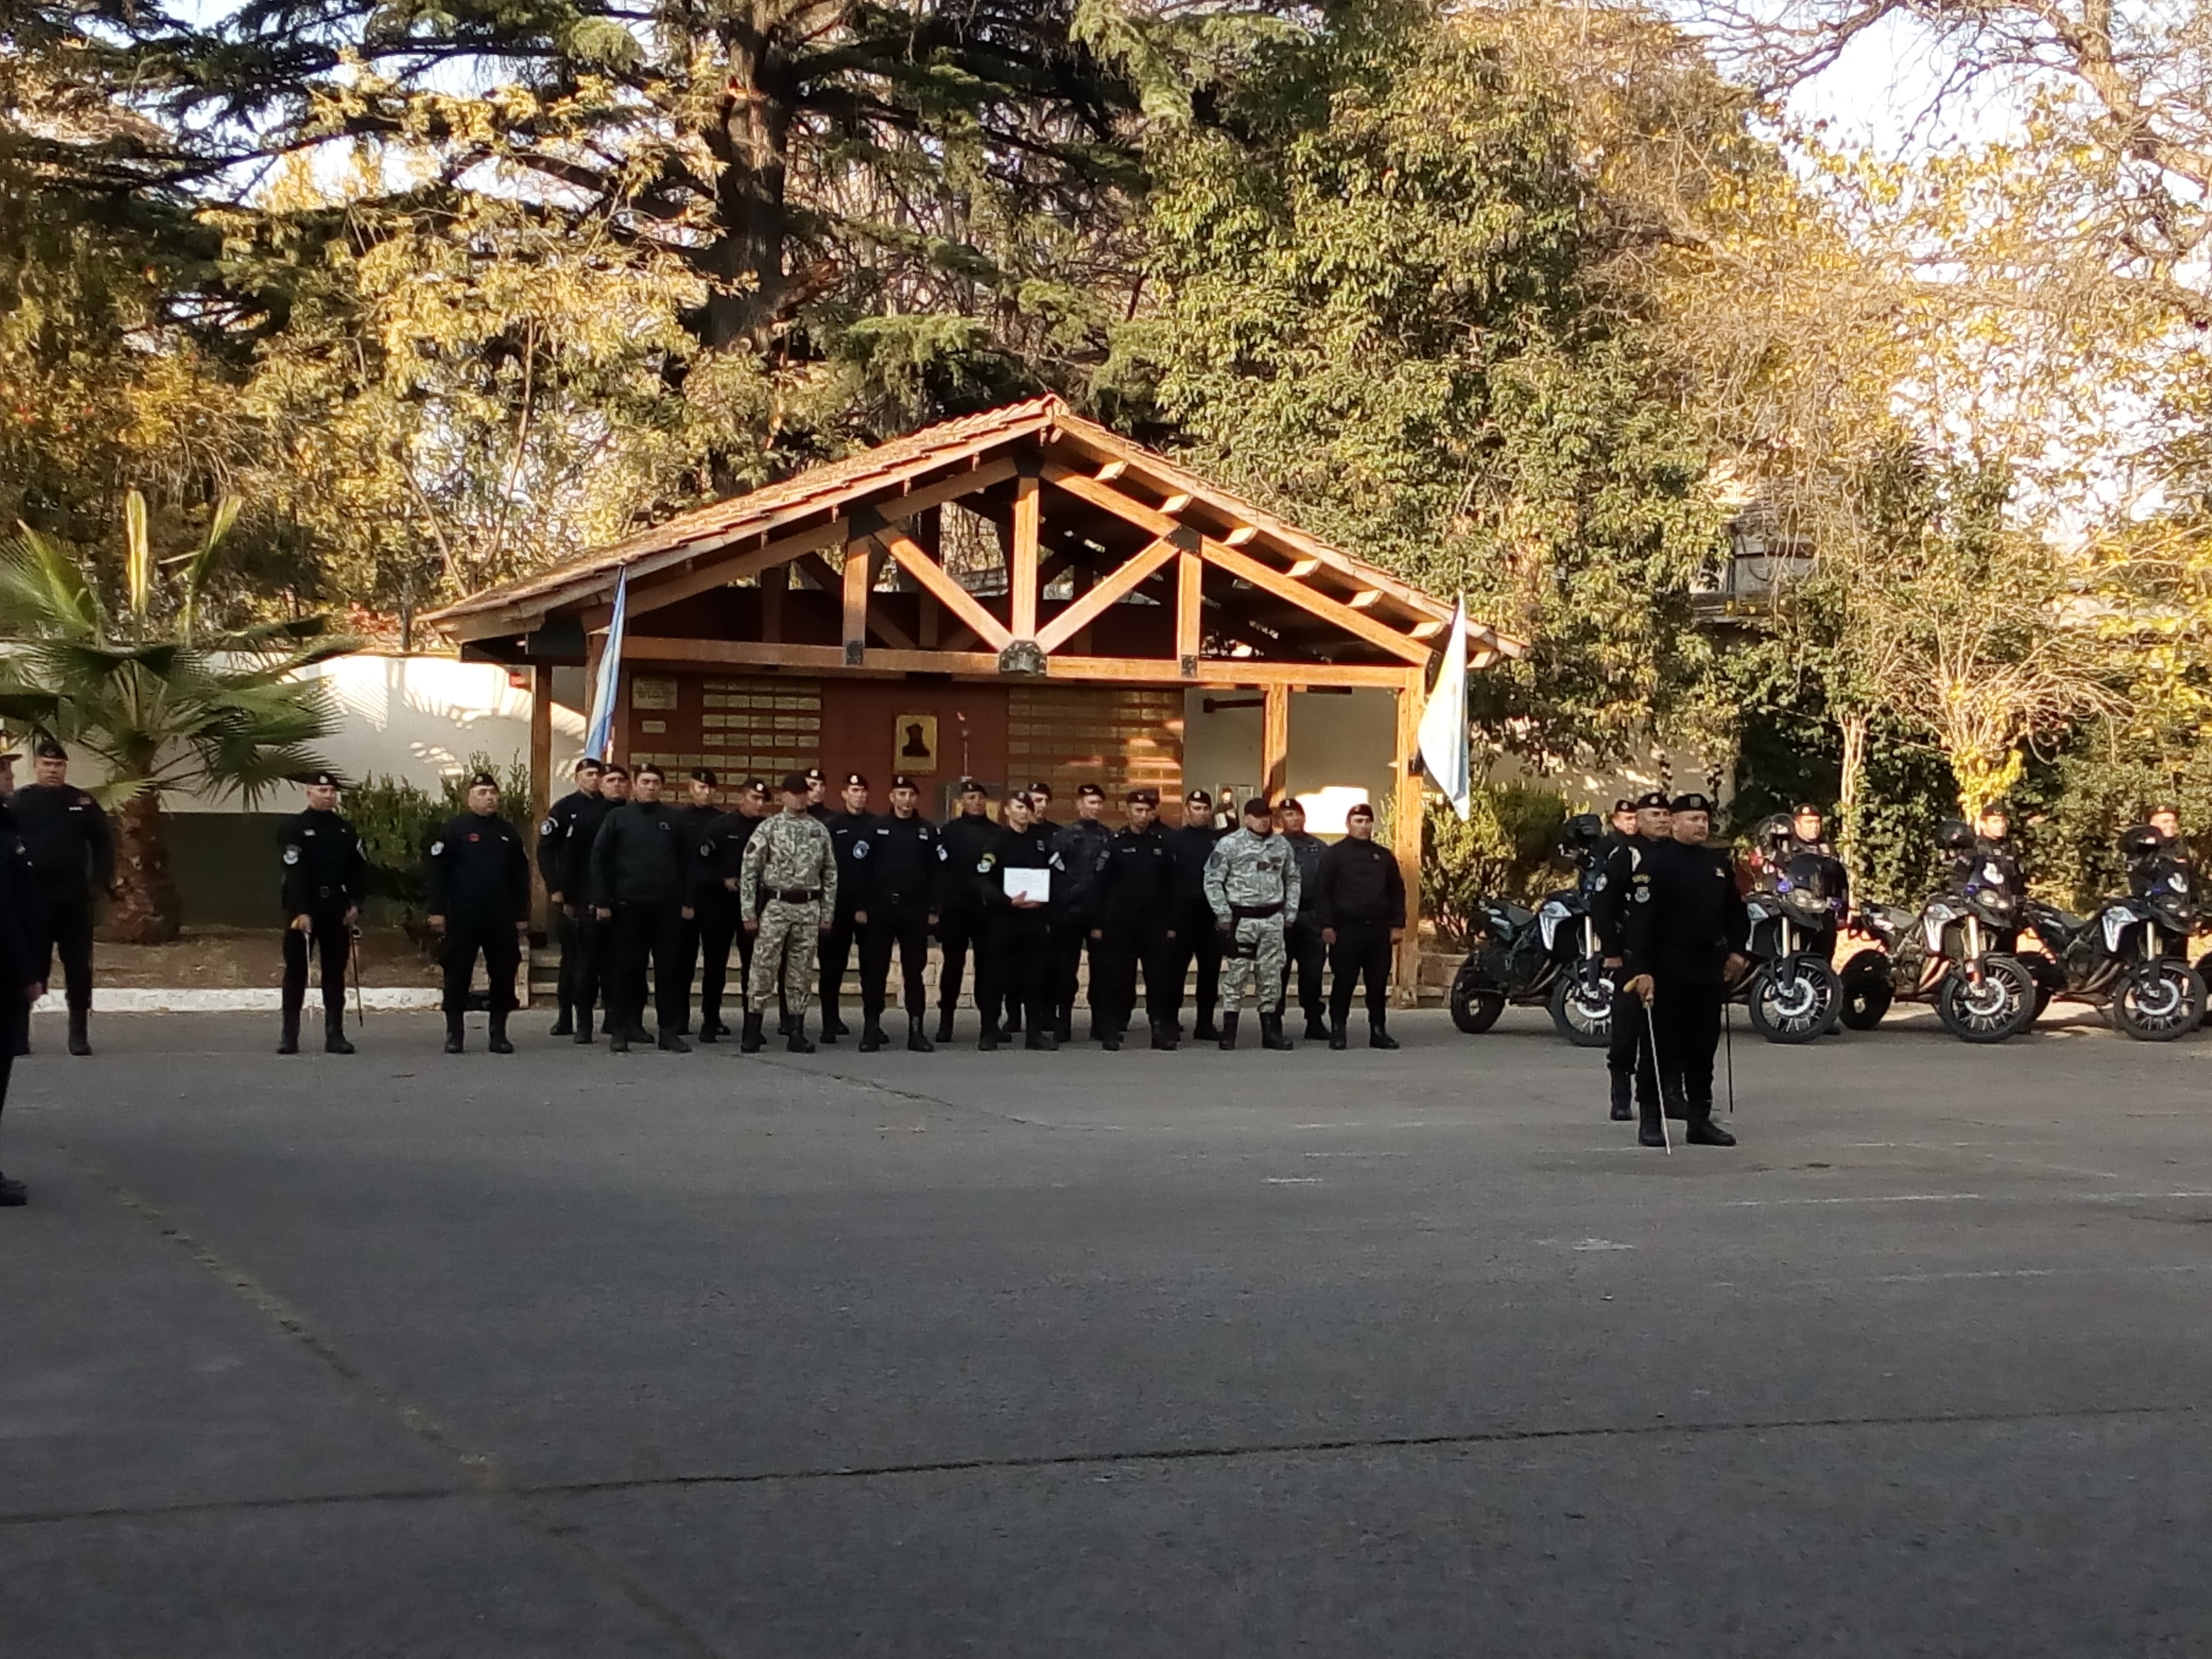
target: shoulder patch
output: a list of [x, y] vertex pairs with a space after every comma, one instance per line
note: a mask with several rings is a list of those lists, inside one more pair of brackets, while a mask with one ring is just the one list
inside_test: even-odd
[[988, 874], [995, 864], [995, 854], [986, 854], [976, 864], [976, 872]]
[[548, 817], [540, 826], [539, 834], [543, 836], [550, 836], [557, 831], [558, 823], [555, 817]]
[[444, 849], [445, 844], [443, 841], [440, 840], [433, 843], [429, 852], [433, 857], [441, 854]]
[[871, 844], [864, 838], [856, 838], [851, 854], [856, 860], [868, 856], [871, 850]]
[[288, 866], [295, 865], [300, 861], [301, 852], [300, 848], [295, 845], [288, 845], [283, 848], [283, 861]]

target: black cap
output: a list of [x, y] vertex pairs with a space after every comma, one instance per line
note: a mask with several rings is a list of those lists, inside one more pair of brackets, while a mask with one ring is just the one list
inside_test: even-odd
[[988, 789], [983, 782], [972, 777], [961, 779], [957, 793], [960, 794], [975, 793], [988, 797]]
[[1188, 791], [1184, 797], [1185, 801], [1211, 806], [1212, 799], [1206, 791], [1201, 788]]
[[803, 775], [805, 781], [811, 786], [814, 782], [825, 781], [824, 775], [817, 766], [807, 769]]
[[[795, 771], [785, 775], [781, 786], [781, 791], [787, 793], [806, 793], [811, 787], [809, 775]], [[820, 776], [817, 772], [813, 776]]]
[[1617, 815], [1626, 812], [1632, 812], [1636, 810], [1636, 803], [1632, 799], [1626, 798], [1616, 799], [1611, 810], [1613, 814]]
[[588, 771], [592, 772], [599, 772], [605, 770], [605, 764], [599, 757], [585, 755], [575, 763], [574, 771], [578, 774]]
[[1105, 798], [1103, 790], [1096, 783], [1087, 782], [1079, 786], [1075, 792], [1077, 799], [1097, 799], [1102, 800]]
[[650, 775], [665, 779], [665, 770], [657, 763], [648, 761], [641, 764], [636, 768], [633, 775], [637, 778]]
[[1146, 787], [1130, 789], [1125, 795], [1125, 803], [1133, 804], [1141, 801], [1156, 806], [1159, 801], [1159, 795], [1157, 789]]
[[1668, 799], [1662, 792], [1650, 791], [1638, 796], [1632, 803], [1633, 810], [1639, 811], [1651, 810], [1668, 811], [1672, 810]]
[[[302, 781], [308, 787], [343, 787], [340, 780], [335, 773], [326, 769], [308, 774]], [[42, 746], [40, 753], [46, 753]]]
[[471, 777], [468, 787], [471, 789], [481, 787], [489, 787], [497, 791], [500, 786], [496, 778], [489, 771], [478, 771]]
[[1048, 782], [1036, 781], [1029, 786], [1026, 793], [1033, 796], [1038, 794], [1050, 796], [1054, 793]]
[[1272, 817], [1273, 806], [1265, 796], [1255, 796], [1248, 799], [1243, 805], [1243, 811], [1244, 817]]
[[1370, 803], [1361, 802], [1350, 808], [1346, 814], [1347, 820], [1353, 817], [1366, 817], [1371, 819], [1376, 816], [1373, 806]]
[[747, 779], [740, 787], [744, 793], [757, 793], [764, 796], [769, 793], [769, 786], [764, 779], [757, 777]]
[[42, 759], [66, 760], [68, 757], [66, 750], [59, 742], [51, 738], [40, 739], [34, 751], [36, 757]]
[[894, 775], [890, 787], [892, 790], [903, 789], [914, 789], [918, 790], [919, 787], [910, 775], [898, 774]]
[[1824, 809], [1815, 804], [1808, 802], [1798, 802], [1792, 809], [1791, 817], [1794, 818], [1809, 815], [1826, 817]]
[[693, 770], [690, 775], [690, 780], [702, 784], [711, 789], [718, 787], [718, 781], [715, 773], [710, 769], [702, 768]]
[[857, 787], [865, 788], [868, 787], [868, 780], [861, 774], [855, 771], [848, 774], [843, 780], [844, 787]]
[[1712, 803], [1706, 795], [1695, 792], [1688, 792], [1677, 796], [1668, 805], [1668, 811], [1679, 813], [1695, 812], [1711, 813]]

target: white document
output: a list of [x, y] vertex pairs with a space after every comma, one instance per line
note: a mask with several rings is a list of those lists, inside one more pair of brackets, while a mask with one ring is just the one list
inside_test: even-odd
[[1049, 902], [1050, 871], [1043, 869], [1006, 868], [1002, 871], [1005, 890], [1009, 899], [1030, 899], [1042, 903]]

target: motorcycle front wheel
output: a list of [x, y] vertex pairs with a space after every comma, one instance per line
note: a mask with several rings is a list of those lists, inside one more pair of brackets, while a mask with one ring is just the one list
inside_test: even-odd
[[2205, 1015], [2206, 986], [2196, 970], [2174, 959], [2162, 958], [2134, 964], [2115, 989], [2110, 1007], [2115, 1024], [2129, 1036], [2139, 1041], [2170, 1042], [2195, 1029]]
[[1562, 973], [1555, 983], [1549, 1000], [1549, 1010], [1559, 1032], [1577, 1047], [1601, 1048], [1610, 1045], [1613, 986], [1601, 972], [1589, 971], [1579, 966]]
[[1466, 1035], [1479, 1035], [1489, 1030], [1497, 1022], [1505, 1005], [1504, 994], [1486, 984], [1479, 975], [1472, 957], [1456, 973], [1450, 990], [1449, 1003], [1451, 1017], [1457, 1030]]
[[1753, 979], [1748, 991], [1748, 1011], [1751, 1026], [1769, 1042], [1794, 1045], [1812, 1042], [1828, 1030], [1838, 1007], [1842, 992], [1832, 967], [1814, 956], [1796, 955], [1763, 965]]
[[1935, 994], [1938, 1018], [1953, 1036], [1967, 1043], [1987, 1044], [2002, 1042], [2027, 1029], [2035, 1018], [2036, 983], [2029, 969], [2011, 956], [1994, 955], [1983, 958], [1979, 980], [1970, 980], [1963, 966], [1956, 966], [1944, 975]]
[[1840, 1019], [1844, 1027], [1857, 1031], [1873, 1030], [1880, 1024], [1893, 1002], [1893, 988], [1886, 974], [1863, 973], [1848, 975], [1842, 980]]

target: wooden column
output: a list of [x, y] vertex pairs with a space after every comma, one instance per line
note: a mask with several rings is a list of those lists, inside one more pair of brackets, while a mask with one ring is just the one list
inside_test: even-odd
[[874, 565], [872, 541], [864, 538], [848, 544], [842, 574], [842, 635], [847, 666], [863, 666], [866, 654], [866, 611]]
[[[533, 669], [529, 751], [530, 809], [533, 849], [537, 825], [543, 823], [552, 798], [551, 752], [554, 669], [548, 665], [537, 665]], [[542, 915], [545, 891], [534, 855], [531, 861], [533, 908]]]
[[781, 642], [782, 636], [782, 600], [789, 582], [789, 567], [786, 564], [778, 564], [763, 571], [760, 576], [762, 599], [762, 640], [768, 643]]
[[1041, 522], [1041, 485], [1037, 477], [1024, 476], [1017, 478], [1012, 520], [1012, 546], [1009, 550], [1009, 630], [1014, 641], [1032, 640], [1036, 637], [1039, 592], [1039, 549]]
[[1264, 687], [1262, 758], [1262, 793], [1272, 800], [1279, 799], [1286, 791], [1291, 687], [1285, 683]]
[[1203, 568], [1201, 558], [1195, 551], [1185, 550], [1178, 554], [1176, 573], [1176, 651], [1183, 678], [1194, 678], [1201, 645], [1201, 584]]
[[1424, 698], [1425, 678], [1420, 669], [1411, 670], [1397, 694], [1395, 742], [1394, 747], [1394, 844], [1407, 894], [1407, 928], [1396, 957], [1393, 975], [1399, 1006], [1416, 1006], [1419, 996], [1421, 847], [1424, 784], [1414, 762], [1418, 749], [1418, 727]]

